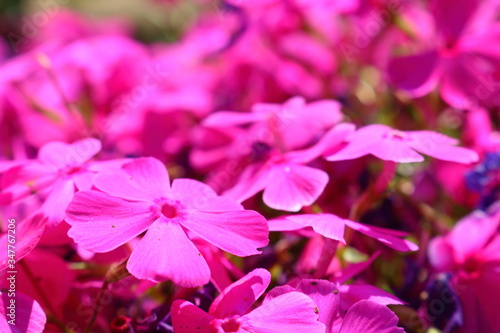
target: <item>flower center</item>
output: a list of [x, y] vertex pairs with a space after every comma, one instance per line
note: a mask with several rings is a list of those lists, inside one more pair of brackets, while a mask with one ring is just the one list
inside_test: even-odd
[[482, 263], [481, 262], [478, 258], [474, 257], [468, 257], [463, 264], [463, 267], [464, 271], [473, 276], [479, 275], [481, 270]]
[[226, 319], [222, 324], [221, 326], [225, 332], [236, 332], [238, 331], [240, 327], [240, 323], [234, 318], [229, 318], [231, 319]]
[[220, 319], [216, 319], [212, 320], [210, 324], [211, 332], [220, 332], [219, 328], [220, 329], [222, 329], [224, 333], [225, 332], [236, 332], [240, 329], [241, 325], [241, 323], [240, 316], [236, 315], [234, 315], [234, 316], [230, 318]]
[[177, 216], [178, 214], [177, 207], [173, 205], [166, 203], [168, 204], [163, 204], [161, 208], [161, 212], [165, 217], [169, 218], [173, 218]]
[[388, 139], [392, 139], [403, 140], [407, 138], [407, 134], [405, 132], [393, 129], [394, 130], [392, 130], [386, 134], [386, 136]]

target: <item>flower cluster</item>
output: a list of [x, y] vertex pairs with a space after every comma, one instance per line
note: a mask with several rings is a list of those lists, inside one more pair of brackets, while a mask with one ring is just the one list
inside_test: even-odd
[[[500, 170], [500, 135], [496, 130], [500, 108], [500, 3], [495, 0], [362, 1], [358, 0], [141, 0], [139, 7], [121, 18], [91, 18], [55, 0], [19, 20], [6, 20], [4, 38], [0, 40], [0, 332], [125, 333], [228, 333], [400, 333], [405, 332], [500, 333]], [[142, 15], [166, 19], [153, 28], [131, 17]]]

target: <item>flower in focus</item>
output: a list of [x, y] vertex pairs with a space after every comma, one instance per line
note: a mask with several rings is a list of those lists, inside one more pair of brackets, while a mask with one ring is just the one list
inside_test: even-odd
[[271, 274], [263, 269], [256, 269], [251, 272], [225, 289], [214, 301], [207, 314], [188, 301], [176, 300], [172, 306], [172, 319], [175, 332], [181, 333], [202, 332], [211, 333], [238, 332], [242, 333], [251, 332], [257, 333], [278, 332], [300, 332], [321, 333], [325, 332], [325, 326], [318, 321], [318, 309], [316, 305], [308, 296], [298, 292], [292, 292], [280, 295], [252, 310], [249, 309], [265, 291], [271, 281]]
[[146, 231], [144, 236], [133, 251], [127, 263], [127, 269], [134, 276], [156, 282], [170, 280], [181, 286], [194, 287], [206, 284], [210, 278], [210, 271], [206, 261], [190, 239], [191, 232], [227, 252], [240, 256], [247, 256], [261, 253], [256, 249], [268, 245], [268, 228], [266, 220], [258, 213], [244, 209], [241, 205], [227, 198], [218, 196], [211, 188], [204, 184], [190, 179], [175, 179], [170, 187], [169, 175], [163, 164], [154, 158], [141, 158], [123, 165], [121, 170], [100, 173], [93, 179], [93, 185], [101, 191], [79, 191], [68, 207], [66, 220], [72, 227], [67, 234], [80, 245], [91, 252], [108, 252], [127, 242]]

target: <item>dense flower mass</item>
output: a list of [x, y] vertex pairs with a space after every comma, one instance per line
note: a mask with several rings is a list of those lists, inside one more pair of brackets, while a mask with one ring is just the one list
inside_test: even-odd
[[97, 2], [50, 0], [0, 3], [0, 265], [0, 333], [295, 333], [500, 333], [500, 134], [498, 130], [500, 105], [500, 2], [496, 0], [142, 0]]

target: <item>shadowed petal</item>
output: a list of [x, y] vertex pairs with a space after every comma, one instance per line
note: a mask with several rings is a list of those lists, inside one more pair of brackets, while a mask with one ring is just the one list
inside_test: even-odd
[[172, 321], [173, 328], [176, 333], [190, 333], [194, 332], [205, 333], [211, 333], [209, 325], [210, 321], [214, 318], [188, 301], [181, 300], [177, 300], [173, 302], [171, 309]]
[[418, 250], [418, 246], [410, 241], [393, 236], [390, 232], [385, 233], [382, 228], [372, 228], [369, 226], [363, 224], [348, 220], [344, 220], [345, 224], [351, 228], [372, 238], [376, 239], [381, 242], [393, 249], [404, 252], [410, 251], [414, 251]]
[[15, 326], [8, 323], [11, 318], [6, 316], [11, 311], [6, 307], [10, 306], [10, 300], [14, 298], [8, 297], [8, 292], [0, 292], [0, 331], [4, 333], [39, 333], [44, 331], [46, 320], [46, 316], [42, 308], [38, 302], [23, 294], [17, 291], [15, 299], [16, 308], [15, 321]]
[[258, 268], [249, 273], [244, 277], [229, 286], [215, 299], [210, 308], [209, 313], [218, 318], [226, 318], [235, 315], [244, 315], [247, 311], [265, 291], [271, 280], [271, 275], [267, 270]]
[[343, 320], [339, 333], [405, 333], [404, 329], [397, 326], [399, 319], [392, 311], [385, 306], [366, 300], [358, 302], [351, 307]]

